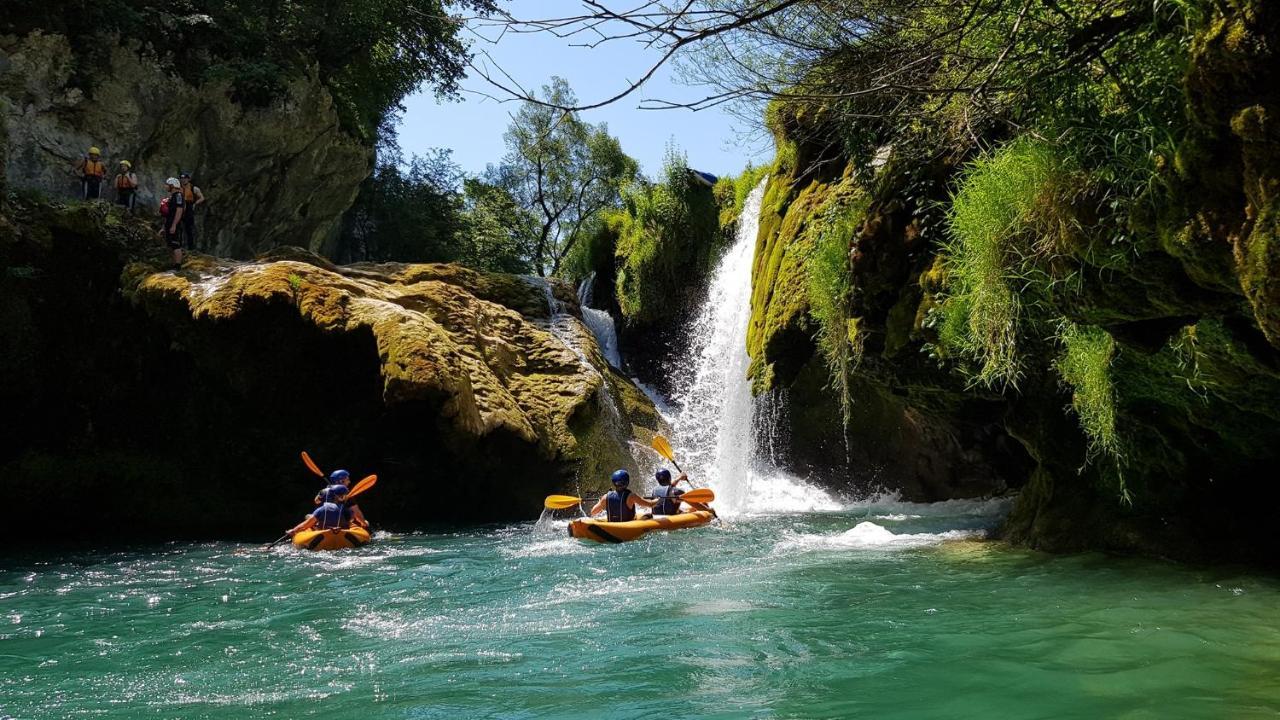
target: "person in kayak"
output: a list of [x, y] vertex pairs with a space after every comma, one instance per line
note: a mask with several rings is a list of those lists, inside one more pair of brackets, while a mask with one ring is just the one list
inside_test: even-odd
[[622, 522], [634, 520], [636, 516], [636, 505], [652, 508], [657, 504], [657, 500], [650, 500], [632, 493], [628, 488], [630, 481], [630, 474], [624, 469], [619, 469], [613, 473], [611, 480], [615, 489], [602, 497], [589, 512], [593, 516], [603, 511], [607, 511], [607, 521], [612, 522]]
[[345, 506], [344, 502], [347, 492], [347, 487], [338, 485], [329, 499], [305, 517], [303, 521], [285, 533], [290, 537], [300, 532], [314, 528], [322, 530], [338, 529], [349, 527], [353, 516], [352, 508]]
[[[313, 501], [318, 506], [328, 502], [343, 502], [337, 497], [344, 496], [349, 492], [350, 480], [350, 473], [344, 469], [339, 469], [331, 473], [329, 478], [330, 484], [317, 493]], [[363, 527], [368, 527], [368, 523], [358, 505], [351, 505], [348, 509], [351, 513], [356, 523]]]
[[688, 483], [687, 475], [683, 473], [673, 481], [669, 470], [662, 468], [655, 473], [655, 478], [660, 486], [653, 491], [653, 496], [656, 502], [652, 513], [656, 515], [674, 515], [680, 512], [681, 501], [677, 498], [685, 493], [676, 487], [682, 481]]

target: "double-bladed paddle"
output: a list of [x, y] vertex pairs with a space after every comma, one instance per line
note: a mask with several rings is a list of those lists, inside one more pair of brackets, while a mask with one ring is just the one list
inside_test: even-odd
[[[583, 502], [582, 498], [566, 495], [552, 495], [545, 498], [544, 505], [545, 509], [558, 510], [571, 508]], [[689, 491], [675, 498], [680, 501], [685, 502], [705, 504], [715, 501], [715, 493], [709, 488], [697, 488]]]
[[655, 435], [651, 443], [651, 447], [663, 457], [674, 465], [677, 471], [683, 473], [683, 471], [675, 460], [673, 449], [668, 440], [663, 435]]

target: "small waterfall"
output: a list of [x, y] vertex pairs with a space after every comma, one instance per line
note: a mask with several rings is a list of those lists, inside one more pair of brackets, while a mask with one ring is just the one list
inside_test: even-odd
[[618, 347], [618, 342], [615, 325], [612, 317], [607, 311], [589, 307], [592, 297], [595, 275], [593, 271], [579, 286], [578, 295], [583, 321], [593, 334], [602, 353], [607, 361], [615, 368], [620, 368], [622, 363]]
[[[612, 321], [607, 314], [609, 335], [612, 339], [612, 357], [600, 340], [600, 333], [588, 322], [581, 322], [567, 311], [565, 304], [555, 297], [551, 282], [546, 278], [535, 276], [522, 276], [526, 282], [541, 289], [547, 298], [550, 317], [545, 326], [561, 343], [576, 355], [581, 365], [600, 377], [601, 385], [598, 400], [607, 422], [613, 433], [623, 442], [629, 442], [629, 432], [605, 371], [595, 365], [583, 344], [586, 339], [583, 328], [595, 336], [597, 343], [608, 362], [613, 363], [617, 355], [617, 343]], [[584, 320], [586, 315], [584, 306]]]
[[753, 256], [765, 183], [764, 179], [746, 199], [738, 227], [735, 243], [721, 260], [711, 280], [706, 301], [690, 328], [689, 367], [676, 378], [681, 409], [674, 426], [679, 454], [695, 483], [711, 485], [718, 495], [717, 507], [732, 512], [766, 512], [835, 509], [840, 506], [823, 491], [807, 486], [773, 466], [757, 447], [756, 405], [747, 376], [749, 357], [746, 350], [746, 335], [751, 313], [751, 291]]

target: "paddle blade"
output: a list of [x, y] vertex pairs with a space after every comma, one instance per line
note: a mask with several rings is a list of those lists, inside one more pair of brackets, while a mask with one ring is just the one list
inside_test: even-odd
[[306, 451], [301, 451], [301, 457], [303, 462], [313, 473], [322, 478], [326, 477], [324, 474], [317, 466]]
[[704, 504], [715, 501], [715, 493], [709, 488], [699, 488], [690, 490], [679, 496], [679, 500], [686, 502]]
[[674, 453], [670, 444], [666, 438], [660, 435], [655, 435], [651, 443], [651, 447], [667, 460], [674, 461]]
[[377, 479], [377, 475], [371, 475], [366, 477], [356, 484], [347, 495], [347, 502], [350, 502], [353, 498], [371, 488], [376, 484]]
[[552, 495], [545, 498], [544, 505], [545, 509], [558, 510], [565, 509], [577, 506], [581, 503], [581, 498], [564, 495]]

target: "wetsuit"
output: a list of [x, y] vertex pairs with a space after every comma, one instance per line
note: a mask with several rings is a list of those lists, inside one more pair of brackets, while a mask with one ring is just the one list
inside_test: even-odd
[[653, 513], [663, 515], [673, 515], [679, 513], [680, 502], [677, 498], [685, 493], [684, 491], [669, 485], [667, 486], [660, 486], [654, 490], [653, 494], [659, 501], [657, 505], [653, 508]]
[[609, 522], [620, 522], [635, 520], [635, 509], [626, 502], [631, 493], [628, 489], [617, 490], [615, 489], [606, 496], [607, 517]]
[[192, 250], [196, 250], [196, 239], [197, 233], [195, 220], [196, 194], [200, 189], [191, 184], [182, 190], [187, 209], [182, 221], [182, 229], [188, 249]]
[[174, 191], [169, 197], [168, 206], [168, 214], [164, 218], [164, 233], [167, 246], [172, 249], [182, 249], [181, 222], [178, 228], [174, 228], [173, 218], [175, 213], [181, 208], [186, 208], [182, 190]]
[[339, 503], [326, 502], [309, 514], [317, 519], [316, 529], [323, 530], [349, 527], [353, 514], [351, 508]]

